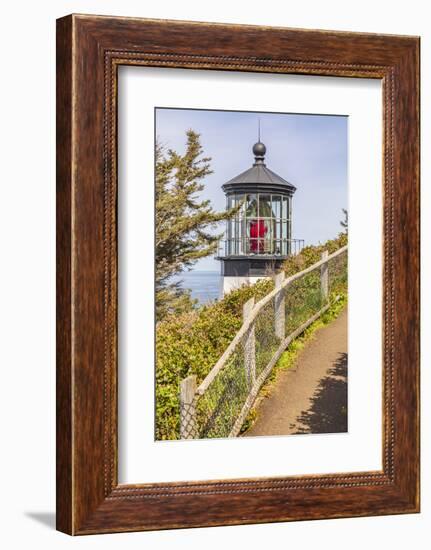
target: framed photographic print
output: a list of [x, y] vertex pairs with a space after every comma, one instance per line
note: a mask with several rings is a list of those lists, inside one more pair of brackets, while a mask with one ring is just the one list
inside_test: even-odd
[[419, 512], [419, 39], [414, 37], [123, 18], [71, 15], [57, 21], [57, 529], [70, 534], [81, 534]]

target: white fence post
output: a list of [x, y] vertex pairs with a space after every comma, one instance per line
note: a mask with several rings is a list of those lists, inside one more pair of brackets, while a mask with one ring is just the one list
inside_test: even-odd
[[[325, 302], [328, 301], [329, 295], [329, 289], [328, 266], [328, 261], [321, 266], [321, 293], [322, 297]], [[327, 250], [326, 250], [322, 252], [321, 257], [322, 260], [327, 260], [329, 254]]]
[[[285, 294], [284, 290], [280, 290], [280, 291], [275, 297], [274, 303], [275, 305], [275, 332], [276, 336], [280, 339], [284, 339], [285, 335]], [[285, 278], [285, 273], [282, 271], [276, 275], [274, 279], [275, 287], [276, 289], [280, 288]]]
[[[256, 365], [255, 342], [255, 328], [254, 321], [245, 335], [244, 346], [244, 362], [248, 386], [251, 388], [254, 384], [256, 380]], [[251, 315], [255, 302], [254, 296], [245, 303], [243, 307], [243, 320], [246, 321]]]
[[196, 381], [196, 375], [191, 375], [181, 381], [180, 388], [180, 439], [194, 439], [196, 435], [196, 412], [195, 403]]

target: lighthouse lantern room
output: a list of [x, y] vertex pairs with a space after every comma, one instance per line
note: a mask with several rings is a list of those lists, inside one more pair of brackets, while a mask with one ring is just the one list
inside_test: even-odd
[[217, 257], [221, 262], [222, 285], [221, 296], [246, 283], [252, 284], [261, 278], [271, 276], [289, 255], [297, 253], [303, 245], [303, 240], [292, 239], [292, 198], [296, 188], [286, 180], [269, 169], [265, 163], [266, 146], [259, 140], [252, 148], [255, 159], [252, 167], [224, 184], [222, 188], [226, 196], [228, 209], [241, 205], [239, 210], [227, 223], [224, 239], [219, 246]]

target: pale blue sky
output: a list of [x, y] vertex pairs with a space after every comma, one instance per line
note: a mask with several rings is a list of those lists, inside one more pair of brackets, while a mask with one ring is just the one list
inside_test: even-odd
[[[336, 236], [342, 229], [339, 222], [343, 217], [342, 208], [347, 208], [347, 146], [348, 120], [347, 116], [211, 111], [176, 109], [156, 109], [156, 134], [161, 143], [181, 153], [185, 151], [187, 129], [191, 128], [201, 134], [201, 141], [205, 155], [212, 157], [211, 166], [214, 172], [206, 178], [202, 198], [210, 199], [215, 210], [225, 209], [225, 196], [221, 188], [224, 183], [252, 166], [254, 159], [251, 148], [257, 139], [258, 118], [261, 122], [261, 140], [266, 146], [266, 166], [293, 184], [298, 189], [293, 197], [293, 238], [304, 239], [306, 245], [319, 243]], [[204, 258], [195, 265], [193, 270], [220, 270], [220, 263], [212, 258]]]

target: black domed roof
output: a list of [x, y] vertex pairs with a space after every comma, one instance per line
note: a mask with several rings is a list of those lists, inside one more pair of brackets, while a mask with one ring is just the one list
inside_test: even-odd
[[286, 180], [268, 168], [263, 160], [266, 153], [266, 147], [261, 141], [254, 144], [252, 151], [255, 156], [255, 162], [252, 167], [233, 178], [227, 182], [222, 186], [223, 191], [227, 193], [235, 191], [242, 192], [272, 192], [288, 194], [292, 194], [296, 191], [296, 187]]

